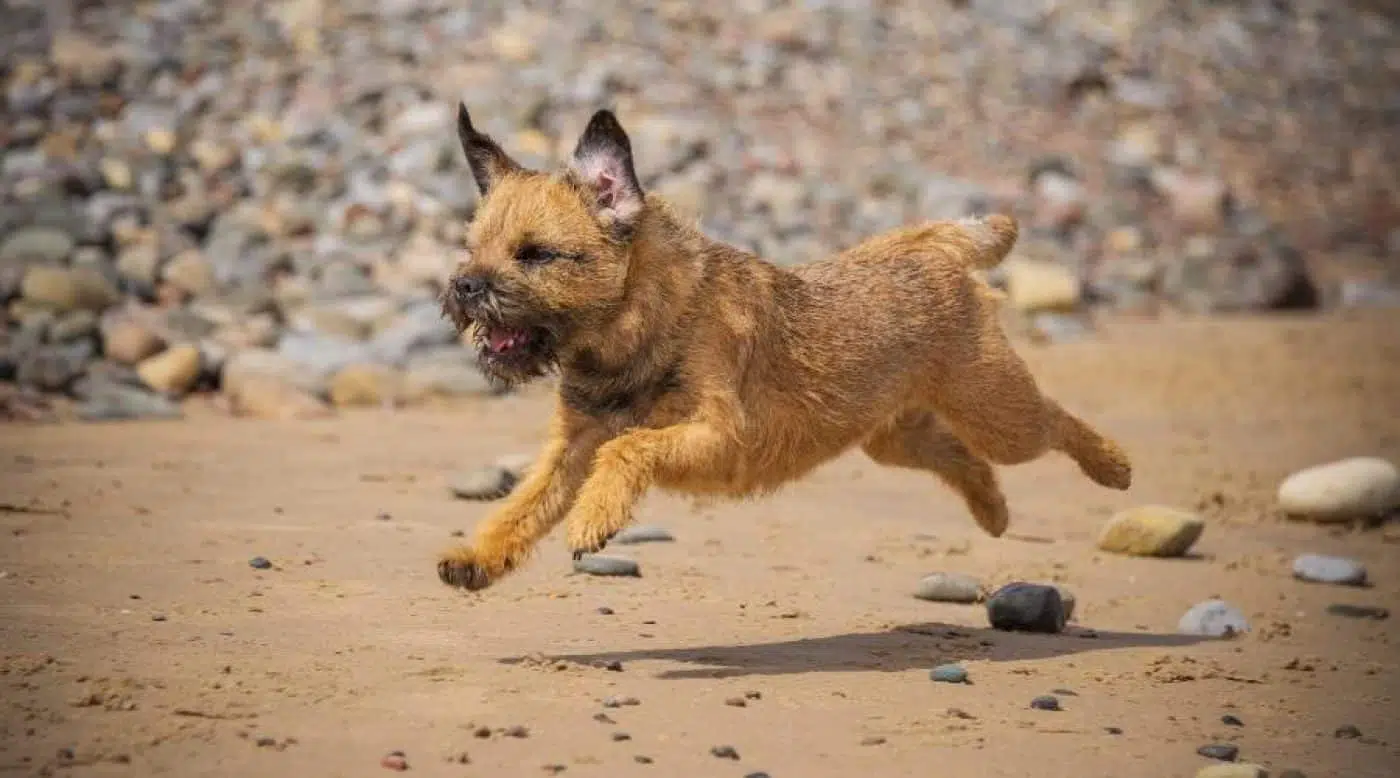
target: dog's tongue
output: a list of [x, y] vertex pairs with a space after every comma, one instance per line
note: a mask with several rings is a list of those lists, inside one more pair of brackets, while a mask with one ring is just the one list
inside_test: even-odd
[[516, 346], [524, 340], [526, 334], [522, 329], [492, 329], [488, 334], [489, 346], [493, 352], [500, 353]]

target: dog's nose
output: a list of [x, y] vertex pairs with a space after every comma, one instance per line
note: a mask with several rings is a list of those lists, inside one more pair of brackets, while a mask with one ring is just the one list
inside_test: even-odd
[[462, 275], [454, 278], [453, 285], [455, 292], [460, 298], [467, 299], [477, 298], [486, 293], [489, 287], [489, 282], [485, 277], [474, 275]]

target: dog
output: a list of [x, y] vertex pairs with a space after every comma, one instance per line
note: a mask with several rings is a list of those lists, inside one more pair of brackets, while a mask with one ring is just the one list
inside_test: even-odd
[[856, 446], [878, 464], [927, 471], [960, 495], [979, 527], [995, 538], [1008, 529], [1008, 509], [993, 466], [1023, 464], [1053, 450], [1065, 453], [1097, 484], [1122, 491], [1131, 485], [1132, 464], [1121, 447], [1044, 395], [996, 320], [997, 292], [971, 272], [1001, 263], [1019, 237], [1016, 219], [1000, 214], [919, 224], [873, 236], [835, 255], [796, 267], [780, 267], [706, 236], [638, 182], [628, 136], [610, 109], [594, 113], [566, 163], [551, 172], [525, 169], [474, 125], [465, 104], [458, 104], [458, 136], [481, 197], [466, 233], [464, 258], [447, 280], [441, 298], [444, 315], [476, 345], [481, 369], [494, 381], [512, 387], [552, 374], [558, 376], [549, 435], [541, 453], [496, 511], [477, 526], [471, 543], [444, 552], [438, 563], [439, 579], [450, 586], [479, 591], [520, 567], [540, 540], [562, 521], [573, 558], [598, 551], [632, 520], [633, 505], [652, 487], [699, 497], [735, 499], [767, 495]]

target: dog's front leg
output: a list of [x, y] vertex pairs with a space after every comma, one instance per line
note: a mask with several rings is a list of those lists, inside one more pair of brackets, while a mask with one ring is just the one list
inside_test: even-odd
[[681, 472], [709, 466], [724, 454], [726, 440], [717, 427], [705, 421], [691, 421], [668, 427], [633, 429], [603, 444], [599, 449], [590, 475], [582, 487], [567, 520], [567, 543], [575, 559], [603, 548], [611, 537], [630, 523], [634, 505], [654, 482], [659, 471]]
[[448, 585], [471, 590], [482, 589], [519, 566], [543, 537], [566, 516], [587, 474], [590, 464], [606, 435], [602, 430], [592, 429], [569, 433], [560, 422], [540, 456], [498, 509], [477, 526], [473, 543], [450, 549], [441, 556], [438, 565], [439, 579]]

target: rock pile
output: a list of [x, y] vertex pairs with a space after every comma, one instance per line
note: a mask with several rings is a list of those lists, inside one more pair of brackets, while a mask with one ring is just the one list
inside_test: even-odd
[[1400, 246], [1400, 204], [1387, 177], [1400, 160], [1396, 22], [1375, 12], [1321, 2], [1002, 2], [770, 4], [562, 2], [529, 11], [499, 0], [266, 0], [229, 4], [158, 0], [140, 6], [30, 0], [7, 5], [0, 127], [0, 405], [10, 416], [42, 417], [44, 396], [75, 396], [86, 419], [173, 415], [184, 393], [221, 389], [233, 410], [259, 416], [310, 417], [340, 406], [418, 403], [434, 397], [491, 394], [433, 302], [477, 197], [450, 127], [459, 98], [527, 165], [559, 162], [592, 109], [615, 106], [631, 133], [644, 183], [700, 216], [709, 233], [784, 263], [801, 262], [901, 223], [995, 209], [1017, 213], [1027, 226], [1016, 256], [997, 277], [1043, 338], [1083, 337], [1082, 311], [1093, 303], [1148, 311], [1162, 302], [1204, 311], [1394, 302], [1400, 295], [1373, 275], [1322, 283], [1311, 270], [1322, 255], [1349, 247], [1374, 256]]

